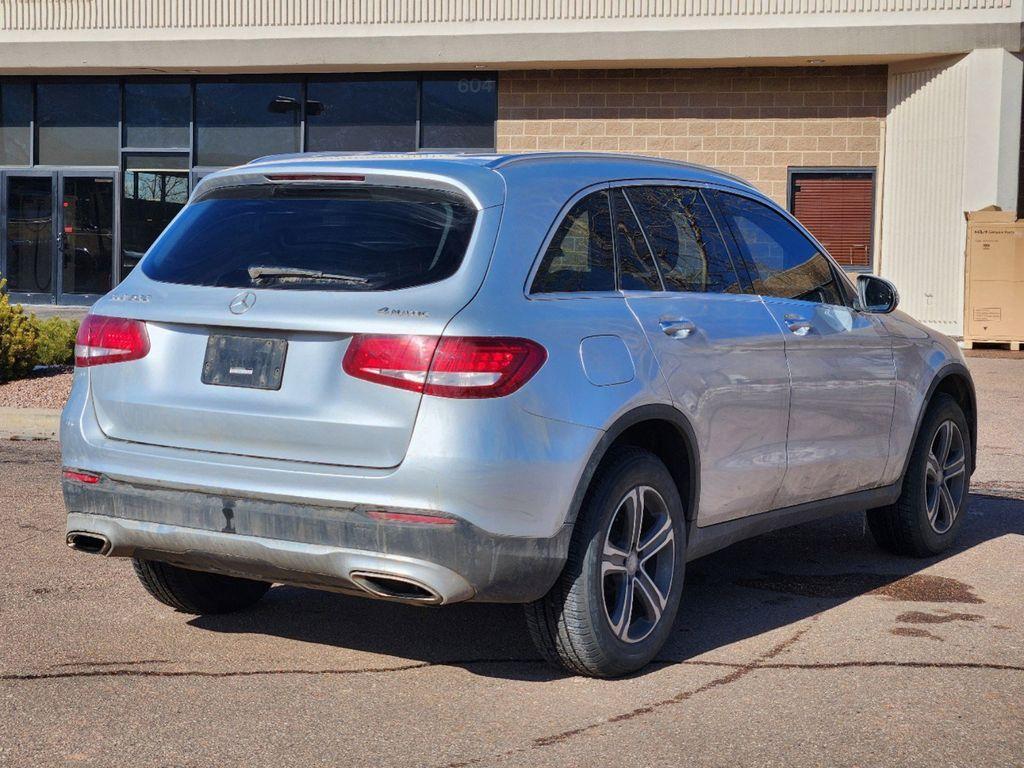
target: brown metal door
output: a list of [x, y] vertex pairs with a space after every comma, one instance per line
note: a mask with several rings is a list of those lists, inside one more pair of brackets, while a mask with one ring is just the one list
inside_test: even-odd
[[842, 266], [849, 268], [870, 268], [872, 251], [873, 209], [873, 175], [869, 173], [849, 173], [833, 174], [811, 173], [793, 175], [792, 212]]

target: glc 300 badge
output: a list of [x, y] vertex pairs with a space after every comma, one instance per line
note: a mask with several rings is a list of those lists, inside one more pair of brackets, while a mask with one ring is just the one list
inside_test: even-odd
[[144, 294], [114, 294], [110, 296], [110, 301], [125, 302], [131, 302], [146, 303], [151, 300], [151, 296]]
[[235, 296], [229, 304], [229, 309], [231, 313], [238, 315], [245, 313], [256, 303], [256, 294], [250, 291], [246, 291]]

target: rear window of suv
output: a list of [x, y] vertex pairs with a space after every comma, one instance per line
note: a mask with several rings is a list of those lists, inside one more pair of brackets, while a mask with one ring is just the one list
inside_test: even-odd
[[140, 267], [153, 280], [190, 285], [305, 290], [360, 291], [394, 290], [432, 283], [450, 277], [460, 266], [472, 233], [476, 212], [465, 199], [445, 191], [387, 187], [312, 187], [307, 184], [262, 184], [220, 188], [187, 206], [145, 256]]

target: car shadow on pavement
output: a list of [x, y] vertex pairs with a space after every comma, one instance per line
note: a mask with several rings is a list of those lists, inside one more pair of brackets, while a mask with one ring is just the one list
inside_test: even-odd
[[[919, 559], [897, 557], [878, 549], [866, 528], [863, 513], [850, 514], [757, 537], [691, 563], [687, 570], [683, 601], [673, 633], [652, 668], [682, 662], [821, 613], [855, 597], [870, 594], [911, 602], [979, 605], [985, 600], [971, 585], [942, 576], [919, 573], [930, 566], [1005, 534], [1024, 534], [1024, 500], [972, 494], [970, 511], [955, 549], [937, 558]], [[529, 640], [520, 605], [461, 604], [439, 608], [416, 607], [287, 586], [278, 586], [252, 611], [232, 615], [196, 617], [189, 624], [212, 632], [262, 634], [393, 657], [400, 661], [373, 661], [373, 668], [409, 664], [458, 666], [480, 675], [523, 680], [549, 680], [564, 676], [543, 663]]]

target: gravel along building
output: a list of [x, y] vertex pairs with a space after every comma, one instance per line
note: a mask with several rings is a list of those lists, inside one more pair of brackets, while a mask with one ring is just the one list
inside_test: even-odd
[[15, 297], [30, 303], [89, 303], [125, 276], [204, 174], [266, 154], [296, 151], [495, 151], [586, 150], [643, 153], [711, 165], [744, 176], [797, 214], [849, 270], [872, 270], [896, 281], [908, 312], [951, 335], [962, 334], [964, 211], [995, 204], [1009, 210], [1020, 206], [1023, 0], [146, 0], [0, 0], [0, 270]]

